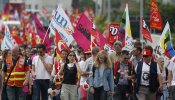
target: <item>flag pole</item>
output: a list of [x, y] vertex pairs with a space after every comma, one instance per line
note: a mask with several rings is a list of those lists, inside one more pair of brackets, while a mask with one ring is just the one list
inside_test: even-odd
[[142, 22], [143, 10], [143, 0], [140, 0], [140, 40], [142, 43], [142, 50], [143, 48], [143, 42], [142, 29]]
[[50, 23], [48, 27], [43, 40], [42, 43], [43, 44], [46, 38], [49, 28], [51, 23]]
[[111, 9], [111, 2], [112, 1], [108, 0], [108, 18], [107, 16], [108, 24], [109, 26], [111, 19], [111, 13], [110, 15]]

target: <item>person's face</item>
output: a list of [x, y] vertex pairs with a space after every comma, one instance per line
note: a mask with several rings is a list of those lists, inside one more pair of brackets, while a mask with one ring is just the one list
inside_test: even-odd
[[116, 53], [121, 53], [121, 51], [122, 49], [120, 45], [116, 44], [115, 43], [115, 48], [114, 46]]
[[74, 62], [75, 60], [75, 54], [74, 53], [70, 53], [68, 56], [69, 63], [70, 62]]
[[151, 62], [152, 58], [152, 55], [148, 56], [143, 56], [143, 59], [145, 63], [147, 63]]
[[26, 53], [24, 48], [20, 48], [21, 54], [23, 55], [27, 54]]
[[80, 59], [83, 61], [85, 61], [85, 55], [80, 55]]
[[28, 47], [25, 51], [27, 56], [29, 56], [30, 52], [30, 49]]
[[132, 52], [133, 56], [137, 56], [139, 53], [139, 52], [135, 47]]
[[44, 56], [45, 53], [43, 49], [42, 48], [38, 48], [38, 53], [40, 56]]
[[11, 57], [12, 55], [12, 51], [8, 51], [7, 53], [7, 57]]
[[68, 54], [66, 51], [62, 51], [61, 53], [61, 57], [62, 59], [66, 59], [66, 58]]
[[164, 65], [164, 58], [159, 58], [159, 61], [162, 66]]
[[107, 58], [103, 55], [100, 55], [98, 58], [98, 59], [100, 63], [104, 63], [106, 59]]
[[125, 64], [127, 64], [130, 58], [129, 59], [129, 55], [123, 54], [122, 53], [121, 58], [122, 62]]

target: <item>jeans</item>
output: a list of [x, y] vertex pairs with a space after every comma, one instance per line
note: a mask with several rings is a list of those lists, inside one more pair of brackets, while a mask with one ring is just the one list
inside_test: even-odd
[[93, 88], [95, 89], [94, 97], [94, 100], [107, 100], [107, 91], [104, 90], [103, 86], [97, 88]]
[[9, 100], [24, 100], [23, 97], [22, 87], [11, 86], [7, 86], [7, 93]]
[[175, 100], [175, 86], [171, 86], [170, 89], [170, 100]]
[[129, 93], [129, 85], [120, 85], [118, 84], [115, 91], [116, 95], [113, 97], [117, 100], [129, 100], [129, 95], [130, 97], [131, 93]]
[[48, 100], [48, 93], [49, 83], [49, 79], [37, 79], [33, 81], [33, 100], [40, 100], [40, 93], [41, 91], [41, 96], [42, 100]]

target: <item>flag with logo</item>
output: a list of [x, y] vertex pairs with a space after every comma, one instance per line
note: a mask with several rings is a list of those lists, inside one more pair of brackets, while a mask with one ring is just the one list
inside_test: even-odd
[[123, 19], [124, 15], [126, 17], [125, 20], [126, 18], [125, 22], [126, 20], [125, 25], [123, 24], [123, 25], [120, 26], [123, 26], [124, 25], [124, 26], [125, 34], [125, 43], [124, 41], [125, 45], [124, 43], [124, 49], [125, 49], [129, 51], [133, 49], [133, 41], [132, 43], [133, 40], [131, 32], [130, 23], [129, 17], [128, 4], [126, 4], [125, 12], [124, 13], [122, 17], [122, 22], [124, 22], [123, 20], [124, 18]]
[[63, 39], [61, 37], [56, 28], [55, 31], [56, 32], [55, 35], [55, 43], [56, 49], [58, 56], [58, 58], [60, 58], [61, 50], [64, 48], [68, 50], [69, 52], [70, 50], [70, 49]]
[[[119, 34], [118, 33], [120, 26], [120, 24], [116, 23], [114, 24], [110, 24], [109, 27], [109, 37], [108, 41], [112, 46], [114, 42], [119, 39], [118, 36]], [[123, 38], [124, 38], [124, 37], [123, 36]]]
[[56, 28], [61, 37], [69, 47], [71, 45], [76, 45], [76, 43], [72, 35], [72, 34], [74, 31], [71, 23], [69, 18], [66, 14], [64, 10], [59, 6], [58, 6], [56, 11], [55, 12], [53, 17], [49, 26], [51, 33], [51, 35], [55, 35], [55, 30]]
[[155, 0], [151, 0], [150, 9], [151, 9], [150, 12], [150, 28], [152, 29], [156, 29], [160, 31], [162, 31], [162, 19], [159, 11], [158, 8], [157, 4]]
[[1, 49], [2, 51], [7, 50], [7, 49], [12, 50], [12, 48], [16, 43], [14, 39], [12, 37], [10, 33], [9, 29], [7, 25], [5, 25], [5, 34], [1, 44]]
[[159, 52], [161, 52], [166, 56], [169, 58], [171, 58], [175, 56], [175, 52], [172, 45], [171, 40], [171, 35], [169, 23], [167, 22], [161, 36], [159, 41], [159, 45], [162, 51]]
[[83, 51], [87, 51], [90, 47], [91, 43], [91, 36], [90, 32], [92, 27], [92, 23], [91, 22], [87, 17], [85, 14], [82, 14], [76, 26], [75, 31], [73, 34], [73, 36], [79, 46], [80, 46], [85, 50]]
[[144, 38], [151, 42], [152, 42], [152, 38], [148, 27], [143, 17], [142, 18], [142, 34]]

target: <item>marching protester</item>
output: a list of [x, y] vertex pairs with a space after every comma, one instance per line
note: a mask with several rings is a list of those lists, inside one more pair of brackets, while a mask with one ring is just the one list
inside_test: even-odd
[[146, 45], [143, 51], [143, 61], [140, 61], [136, 67], [135, 68], [136, 76], [135, 74], [136, 79], [136, 83], [135, 90], [136, 91], [138, 100], [156, 100], [156, 94], [159, 88], [161, 91], [162, 87], [162, 82], [160, 74], [160, 70], [159, 66], [156, 62], [152, 61], [153, 48], [152, 47], [148, 45], [147, 47]]
[[49, 83], [51, 78], [51, 74], [53, 63], [51, 56], [50, 57], [47, 53], [46, 55], [46, 48], [44, 44], [39, 44], [37, 47], [37, 49], [38, 55], [35, 56], [32, 61], [32, 77], [34, 78], [33, 83], [33, 100], [40, 100], [40, 94], [41, 92], [41, 96], [42, 100], [48, 100], [48, 93]]
[[78, 98], [78, 88], [77, 84], [78, 80], [78, 76], [77, 75], [79, 71], [81, 73], [79, 65], [76, 60], [76, 56], [75, 52], [71, 51], [68, 55], [67, 57], [68, 61], [62, 66], [61, 67], [60, 71], [58, 73], [59, 80], [61, 76], [64, 75], [62, 83], [61, 94], [61, 100], [77, 100]]
[[[63, 78], [62, 76], [59, 80], [57, 75], [61, 68], [61, 66], [65, 66], [64, 65], [67, 61], [68, 50], [66, 49], [62, 49], [61, 52], [61, 58], [59, 59], [57, 59], [56, 55], [57, 57], [56, 49], [55, 52], [54, 65], [53, 64], [52, 74], [51, 74], [54, 79], [53, 80], [54, 84], [55, 82], [55, 88], [59, 90], [60, 88], [61, 90], [62, 78]], [[60, 92], [55, 98], [55, 100], [60, 100]]]
[[[84, 84], [87, 80], [88, 76], [84, 76], [86, 75], [82, 76], [81, 74], [80, 78], [80, 82], [79, 93], [79, 100], [87, 100], [87, 92], [83, 86]], [[86, 58], [84, 53], [81, 53], [80, 56], [80, 61], [78, 62], [81, 70], [83, 71], [81, 72], [86, 72], [86, 67], [85, 69], [86, 65], [85, 67], [86, 61], [85, 63]]]
[[133, 67], [132, 63], [128, 60], [130, 59], [129, 56], [129, 52], [126, 50], [122, 50], [121, 53], [120, 57], [121, 61], [116, 60], [114, 64], [114, 75], [115, 79], [114, 77], [116, 87], [115, 92], [115, 99], [120, 100], [130, 100], [132, 97], [132, 90], [133, 92], [132, 85], [132, 80], [134, 76], [133, 73]]
[[169, 65], [168, 66], [168, 84], [167, 84], [169, 89], [170, 99], [171, 100], [175, 100], [175, 66], [174, 59], [175, 57], [173, 57], [170, 61]]
[[6, 50], [8, 51], [4, 53], [4, 59], [3, 74], [4, 84], [8, 86], [6, 87], [7, 93], [7, 95], [9, 100], [26, 100], [25, 96], [23, 94], [23, 88], [26, 84], [27, 86], [29, 82], [29, 67], [27, 63], [27, 61], [24, 56], [23, 53], [23, 51], [20, 52], [19, 50], [20, 50], [18, 45], [14, 45], [12, 51], [12, 53], [10, 50]]
[[106, 51], [103, 50], [99, 52], [96, 57], [93, 65], [93, 75], [89, 81], [90, 88], [90, 92], [93, 93], [94, 99], [95, 100], [107, 100], [108, 95], [109, 95], [113, 96], [114, 90], [114, 84], [113, 73], [111, 60], [110, 60], [108, 55]]
[[[137, 46], [141, 43], [140, 42], [136, 42], [134, 43], [138, 45], [135, 45], [131, 53], [132, 53], [132, 56], [130, 60], [131, 61], [133, 66], [133, 71], [138, 63], [139, 62], [143, 59], [142, 56], [142, 50], [141, 46]], [[134, 80], [134, 90], [133, 99], [136, 100], [137, 100], [135, 89], [135, 84], [136, 86], [135, 82], [135, 78]], [[134, 70], [134, 72], [135, 72], [135, 71]]]
[[[85, 69], [86, 67], [86, 72], [88, 72], [88, 73], [83, 72], [82, 74], [81, 74], [83, 77], [83, 73], [84, 73], [85, 76], [89, 75], [88, 76], [90, 75], [90, 71], [92, 73], [93, 72], [92, 68], [93, 70], [93, 65], [96, 57], [100, 49], [100, 48], [96, 46], [92, 48], [91, 53], [92, 54], [91, 57], [86, 60], [86, 64], [85, 67], [86, 65]], [[91, 92], [88, 92], [87, 100], [94, 100], [93, 95]]]
[[162, 82], [162, 86], [163, 84], [162, 90], [157, 92], [158, 100], [167, 100], [168, 98], [168, 91], [167, 87], [168, 79], [168, 70], [166, 66], [165, 68], [164, 59], [163, 57], [158, 57], [160, 58], [156, 58], [158, 59], [156, 60], [160, 68], [160, 73], [162, 80], [161, 78]]

